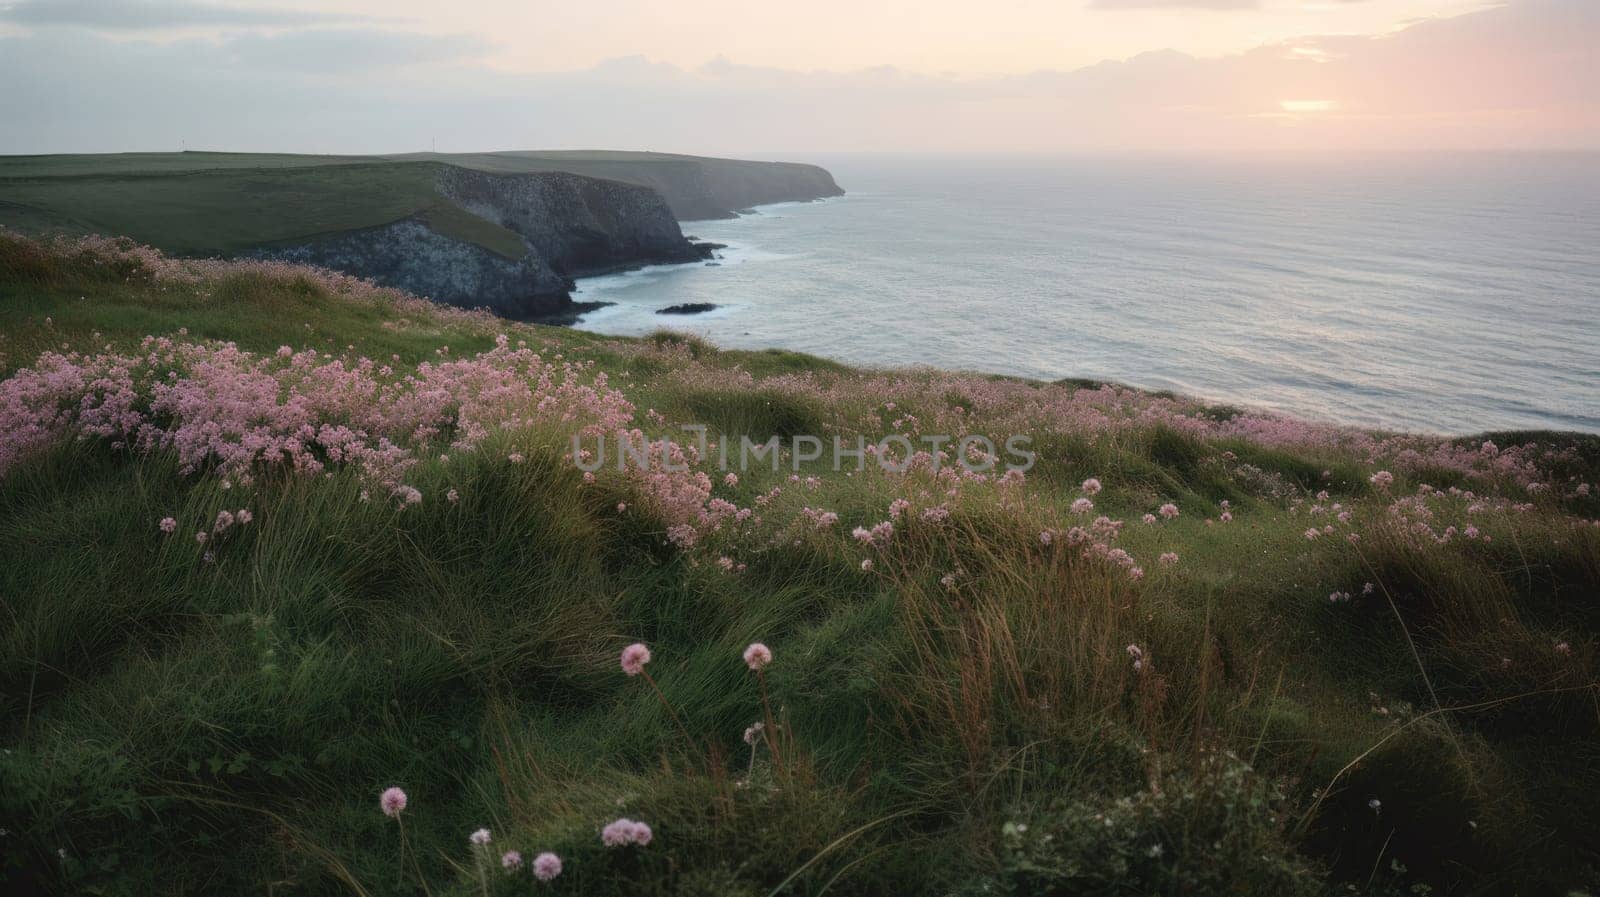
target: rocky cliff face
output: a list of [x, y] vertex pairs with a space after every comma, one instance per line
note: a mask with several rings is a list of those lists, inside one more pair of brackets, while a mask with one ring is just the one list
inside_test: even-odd
[[557, 315], [571, 306], [568, 292], [572, 282], [554, 270], [547, 261], [532, 251], [515, 261], [474, 243], [437, 233], [419, 218], [408, 218], [387, 225], [326, 236], [304, 244], [263, 250], [254, 255], [316, 265], [353, 274], [457, 307], [486, 309], [515, 320]]
[[309, 263], [351, 273], [459, 307], [486, 308], [507, 317], [522, 319], [568, 317], [576, 308], [570, 299], [573, 277], [647, 264], [696, 261], [705, 253], [685, 239], [666, 201], [648, 187], [557, 172], [494, 174], [441, 165], [435, 186], [442, 200], [519, 236], [526, 251], [520, 258], [512, 258], [458, 235], [430, 226], [426, 216], [415, 216], [376, 227], [322, 236], [306, 242], [260, 250], [252, 255]]
[[845, 194], [827, 170], [818, 166], [798, 163], [765, 163], [730, 160], [706, 160], [702, 163], [706, 190], [713, 203], [721, 208], [736, 211], [763, 204], [807, 200], [838, 196]]
[[647, 187], [559, 172], [531, 174], [493, 174], [446, 165], [441, 171], [437, 183], [440, 194], [460, 207], [520, 235], [532, 249], [558, 271], [572, 277], [641, 264], [695, 261], [702, 257], [684, 237], [671, 210], [660, 195]]

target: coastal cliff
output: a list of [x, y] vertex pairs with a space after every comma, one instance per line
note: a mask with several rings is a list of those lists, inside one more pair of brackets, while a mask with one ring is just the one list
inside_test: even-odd
[[828, 170], [812, 164], [729, 159], [648, 152], [582, 150], [578, 151], [520, 151], [456, 154], [414, 154], [390, 158], [412, 161], [438, 161], [473, 170], [496, 173], [524, 173], [536, 171], [559, 171], [650, 187], [662, 196], [678, 221], [732, 218], [753, 206], [773, 203], [817, 200], [845, 194]]
[[[312, 239], [251, 251], [249, 255], [318, 265], [350, 273], [459, 307], [482, 307], [509, 318], [563, 320], [584, 309], [569, 300], [575, 277], [649, 264], [693, 262], [706, 254], [685, 238], [663, 198], [646, 187], [558, 172], [495, 174], [439, 164], [433, 186], [454, 216], [443, 216], [435, 209], [380, 226], [319, 236]], [[512, 242], [475, 239], [462, 226], [463, 214], [482, 222], [485, 230], [513, 236]]]
[[709, 254], [683, 236], [679, 221], [732, 217], [755, 204], [821, 199], [843, 193], [826, 170], [813, 165], [721, 159], [643, 152], [571, 151], [349, 157], [219, 153], [142, 153], [96, 156], [0, 156], [0, 224], [24, 234], [98, 234], [129, 237], [175, 256], [267, 258], [320, 265], [461, 307], [481, 307], [519, 319], [570, 320], [583, 308], [569, 299], [575, 277], [650, 264], [693, 262]]

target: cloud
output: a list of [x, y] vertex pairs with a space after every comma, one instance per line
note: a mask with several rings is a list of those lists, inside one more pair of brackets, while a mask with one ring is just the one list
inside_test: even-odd
[[236, 7], [184, 0], [21, 0], [0, 7], [0, 21], [27, 26], [75, 26], [107, 31], [135, 31], [172, 28], [234, 26], [285, 27], [342, 22], [373, 21], [368, 17], [250, 7]]
[[340, 28], [336, 29], [308, 29], [269, 34], [249, 33], [234, 37], [216, 46], [232, 67], [295, 74], [317, 75], [340, 72], [357, 72], [467, 61], [486, 54], [493, 46], [475, 37], [464, 35], [433, 35], [391, 30]]
[[1091, 0], [1088, 8], [1100, 10], [1167, 9], [1238, 10], [1259, 8], [1259, 0]]
[[570, 73], [510, 73], [477, 63], [482, 46], [471, 40], [374, 29], [328, 29], [158, 42], [53, 30], [0, 38], [0, 152], [63, 152], [195, 147], [259, 151], [397, 152], [426, 147], [435, 136], [440, 150], [613, 147], [730, 154], [841, 151], [961, 151], [1118, 152], [1145, 150], [1600, 148], [1600, 58], [1600, 4], [1587, 0], [1514, 0], [1509, 4], [1448, 19], [1426, 20], [1384, 37], [1315, 35], [1214, 59], [1163, 50], [1073, 70], [989, 78], [948, 78], [887, 67], [850, 71], [793, 71], [718, 60], [690, 69], [629, 56]]

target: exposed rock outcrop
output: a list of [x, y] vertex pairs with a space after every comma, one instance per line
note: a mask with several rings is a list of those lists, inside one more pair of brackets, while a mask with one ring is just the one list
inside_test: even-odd
[[325, 236], [307, 243], [258, 251], [254, 255], [310, 264], [350, 273], [455, 306], [487, 309], [508, 318], [529, 319], [560, 313], [569, 303], [570, 280], [557, 273], [543, 258], [532, 252], [515, 261], [471, 242], [437, 233], [415, 216], [386, 225]]
[[493, 174], [445, 165], [436, 182], [441, 195], [467, 211], [519, 234], [534, 252], [563, 274], [572, 277], [650, 263], [688, 262], [702, 258], [702, 254], [685, 238], [663, 197], [647, 187], [559, 172], [518, 175]]

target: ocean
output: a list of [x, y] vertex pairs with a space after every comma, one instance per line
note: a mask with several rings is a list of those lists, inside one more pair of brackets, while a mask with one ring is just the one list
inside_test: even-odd
[[[1094, 378], [1280, 411], [1309, 419], [1397, 430], [1459, 434], [1514, 427], [1600, 431], [1600, 154], [1394, 155], [1329, 158], [1179, 159], [806, 157], [829, 168], [848, 195], [827, 201], [766, 206], [736, 220], [685, 223], [686, 234], [728, 245], [717, 265], [662, 266], [583, 280], [575, 299], [616, 303], [586, 316], [578, 327], [607, 334], [643, 334], [665, 326], [702, 335], [724, 348], [783, 347], [868, 366], [922, 365], [1042, 378]], [[659, 315], [656, 310], [681, 303], [715, 303], [718, 310], [693, 316]]]

